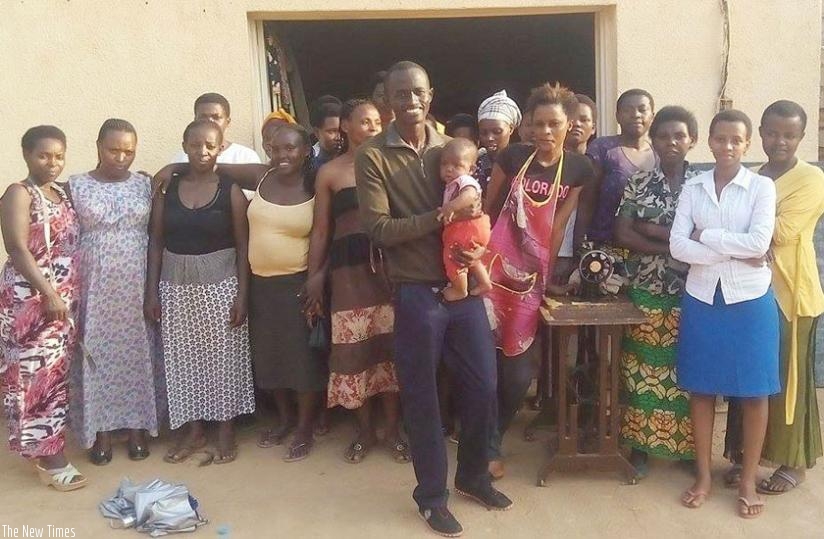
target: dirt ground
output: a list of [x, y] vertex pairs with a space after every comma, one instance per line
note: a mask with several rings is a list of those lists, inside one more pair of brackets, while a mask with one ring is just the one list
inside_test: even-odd
[[[161, 460], [170, 440], [168, 435], [153, 443], [151, 458], [140, 463], [127, 460], [125, 444], [116, 445], [114, 460], [104, 468], [91, 465], [77, 446], [70, 447], [70, 457], [89, 478], [90, 486], [75, 492], [59, 493], [40, 485], [30, 465], [7, 451], [0, 452], [0, 537], [23, 537], [24, 526], [42, 528], [48, 538], [48, 525], [73, 529], [76, 539], [140, 537], [134, 530], [112, 530], [96, 508], [99, 502], [115, 493], [122, 476], [141, 481], [154, 478], [185, 483], [200, 502], [203, 514], [211, 522], [196, 532], [198, 537], [217, 537], [219, 527], [228, 525], [231, 539], [275, 537], [324, 537], [351, 538], [434, 537], [419, 519], [410, 495], [415, 483], [412, 466], [393, 463], [387, 450], [376, 447], [363, 463], [352, 466], [340, 456], [354, 431], [346, 419], [337, 423], [330, 434], [318, 440], [313, 454], [304, 461], [286, 464], [281, 459], [283, 448], [258, 449], [254, 427], [239, 431], [240, 454], [236, 463], [199, 468], [193, 463], [170, 465]], [[720, 456], [725, 416], [720, 412], [716, 422], [715, 488], [705, 506], [698, 510], [688, 510], [679, 505], [678, 495], [690, 482], [689, 473], [667, 462], [654, 461], [649, 477], [637, 486], [624, 485], [615, 473], [597, 473], [554, 475], [546, 488], [536, 487], [536, 472], [545, 458], [547, 432], [539, 432], [538, 442], [526, 443], [520, 437], [532, 413], [522, 412], [505, 442], [509, 475], [496, 485], [516, 502], [513, 509], [505, 513], [490, 512], [458, 496], [451, 497], [450, 507], [465, 528], [465, 537], [631, 537], [700, 538], [741, 536], [779, 538], [824, 538], [824, 466], [820, 465], [808, 474], [808, 480], [790, 495], [769, 498], [765, 515], [751, 522], [735, 516], [735, 491], [724, 489], [720, 477], [725, 465]], [[453, 471], [456, 446], [449, 444], [450, 466]], [[819, 390], [819, 400], [824, 406], [824, 390]]]

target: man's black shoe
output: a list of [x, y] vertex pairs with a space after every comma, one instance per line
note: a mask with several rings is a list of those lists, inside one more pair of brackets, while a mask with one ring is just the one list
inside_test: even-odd
[[508, 510], [513, 506], [513, 502], [506, 495], [495, 489], [491, 484], [487, 483], [475, 488], [463, 488], [457, 485], [454, 487], [457, 493], [474, 500], [484, 506], [489, 510], [504, 511]]
[[446, 537], [458, 537], [462, 535], [463, 529], [458, 521], [446, 507], [428, 509], [420, 509], [419, 514], [425, 521], [431, 530], [437, 534]]

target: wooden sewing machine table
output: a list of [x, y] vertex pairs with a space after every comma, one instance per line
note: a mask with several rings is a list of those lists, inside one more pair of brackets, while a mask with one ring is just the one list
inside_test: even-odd
[[[540, 312], [549, 342], [545, 348], [547, 356], [546, 365], [557, 375], [552, 377], [554, 388], [551, 405], [556, 413], [557, 441], [551, 444], [550, 455], [538, 475], [538, 486], [545, 486], [549, 475], [552, 471], [613, 470], [624, 472], [630, 481], [635, 477], [636, 471], [620, 452], [618, 442], [621, 425], [621, 407], [619, 402], [621, 341], [625, 326], [643, 323], [646, 317], [625, 296], [603, 296], [590, 301], [572, 297], [545, 297]], [[584, 400], [588, 400], [588, 428], [582, 428], [579, 422], [581, 407]], [[580, 376], [587, 370], [592, 374], [588, 382]], [[582, 393], [588, 393], [590, 397], [582, 397]], [[581, 369], [581, 364], [590, 368]]]

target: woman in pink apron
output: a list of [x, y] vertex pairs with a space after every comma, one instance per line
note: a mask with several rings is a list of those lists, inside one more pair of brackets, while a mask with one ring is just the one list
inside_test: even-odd
[[530, 120], [535, 145], [517, 144], [507, 147], [497, 158], [490, 181], [485, 210], [494, 220], [492, 234], [485, 260], [493, 283], [493, 290], [487, 294], [486, 301], [498, 348], [498, 430], [492, 437], [489, 450], [490, 472], [496, 478], [504, 476], [500, 448], [502, 437], [520, 407], [533, 376], [533, 351], [539, 350], [534, 344], [539, 322], [539, 308], [545, 291], [552, 289], [549, 278], [570, 215], [575, 208], [582, 186], [594, 176], [591, 164], [585, 156], [563, 151], [563, 146], [570, 125], [569, 117], [577, 108], [576, 96], [567, 88], [545, 84], [531, 91], [524, 116]]

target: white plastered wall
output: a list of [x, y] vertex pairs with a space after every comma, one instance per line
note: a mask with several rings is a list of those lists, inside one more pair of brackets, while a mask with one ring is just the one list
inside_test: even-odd
[[[25, 176], [18, 140], [27, 127], [48, 122], [64, 128], [70, 141], [66, 174], [93, 168], [95, 161], [94, 141], [100, 122], [109, 117], [122, 117], [135, 123], [140, 139], [136, 168], [152, 171], [160, 167], [179, 146], [182, 129], [192, 116], [192, 100], [205, 91], [224, 93], [233, 105], [230, 139], [252, 145], [260, 87], [255, 71], [258, 65], [250, 38], [251, 21], [263, 19], [464, 16], [581, 11], [598, 11], [606, 40], [599, 73], [613, 80], [598, 83], [608, 92], [603, 110], [611, 111], [616, 92], [635, 86], [651, 90], [658, 104], [682, 104], [697, 113], [702, 138], [691, 159], [707, 161], [706, 128], [717, 105], [722, 56], [722, 16], [718, 0], [543, 0], [305, 0], [289, 3], [266, 0], [1, 0], [0, 5], [0, 165], [0, 188]], [[818, 125], [821, 18], [821, 0], [729, 0], [731, 19], [731, 52], [727, 95], [756, 121], [762, 108], [777, 98], [797, 100], [809, 113], [811, 126]], [[803, 158], [817, 158], [817, 130], [811, 127], [800, 151]], [[756, 142], [750, 158], [762, 157]]]

